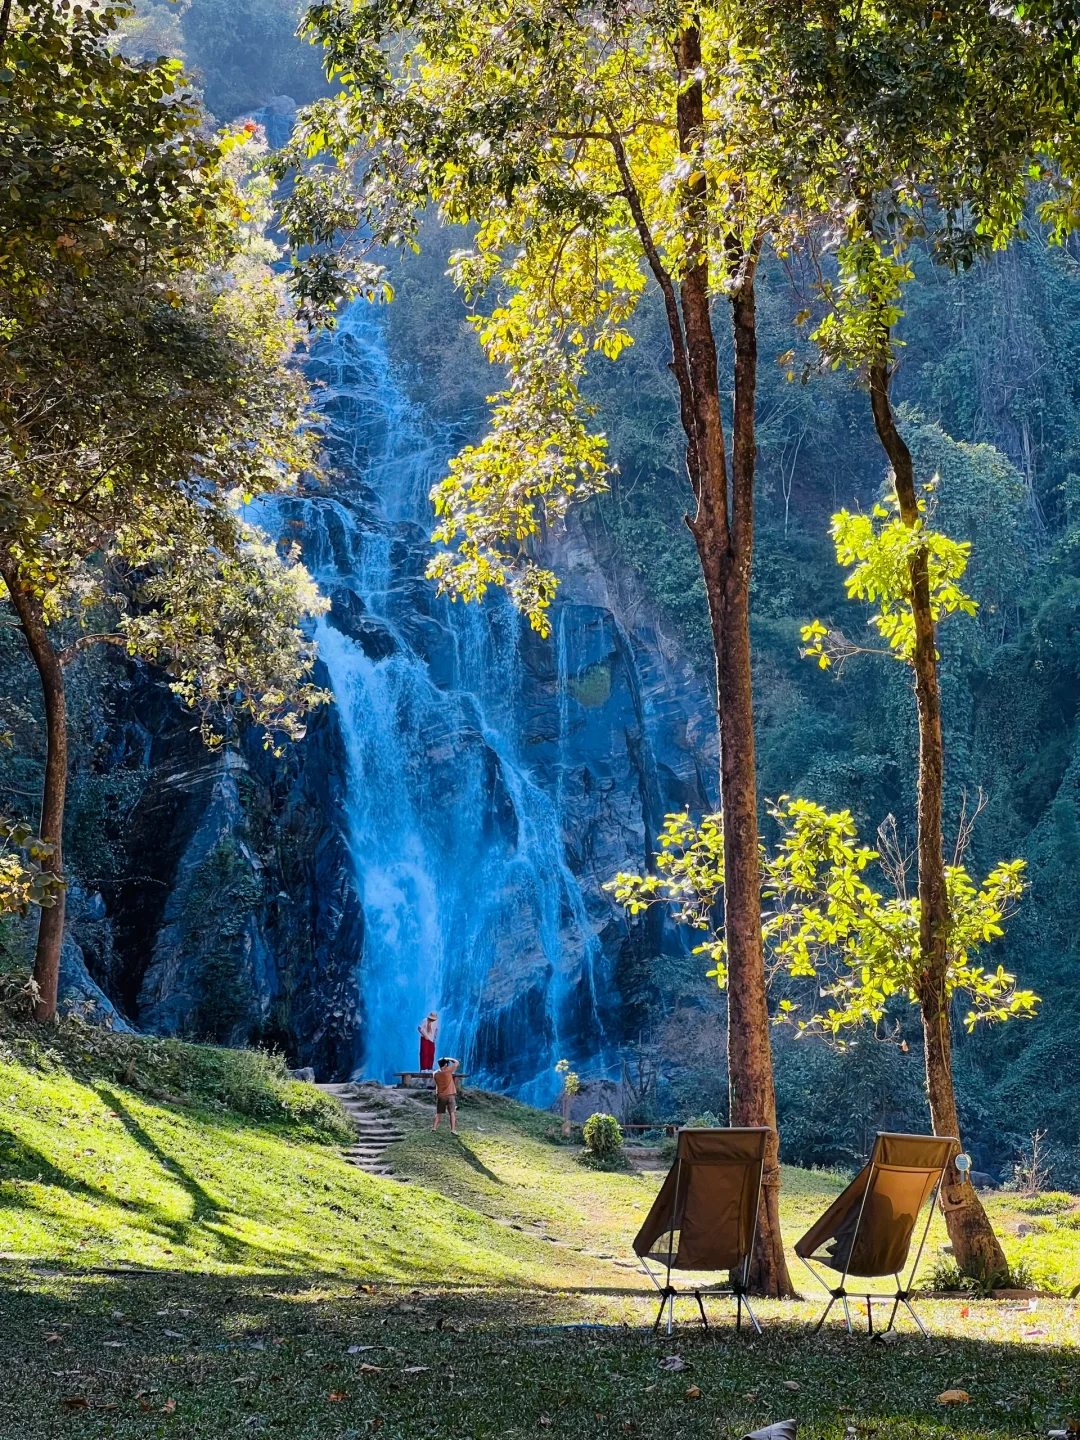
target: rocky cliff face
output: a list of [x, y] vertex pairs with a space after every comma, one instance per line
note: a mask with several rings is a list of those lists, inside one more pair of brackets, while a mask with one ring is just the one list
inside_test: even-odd
[[336, 476], [327, 489], [282, 503], [257, 517], [265, 527], [302, 542], [305, 558], [333, 602], [318, 628], [321, 680], [334, 689], [336, 704], [317, 715], [305, 740], [277, 760], [250, 735], [241, 746], [208, 753], [163, 687], [141, 671], [113, 695], [113, 764], [140, 762], [150, 777], [129, 819], [125, 875], [87, 903], [100, 910], [97, 941], [84, 947], [89, 974], [131, 1022], [159, 1032], [274, 1043], [327, 1079], [361, 1072], [382, 1077], [415, 1065], [415, 1024], [430, 1007], [445, 1013], [440, 1048], [461, 1056], [473, 1075], [541, 1099], [551, 1086], [551, 1066], [563, 1053], [600, 1069], [616, 1065], [622, 1039], [619, 971], [628, 931], [602, 888], [618, 869], [643, 866], [665, 811], [709, 804], [716, 767], [715, 725], [707, 688], [637, 603], [612, 587], [581, 529], [560, 540], [553, 561], [566, 582], [553, 611], [553, 637], [542, 641], [499, 596], [476, 608], [440, 602], [422, 574], [429, 554], [424, 496], [445, 460], [445, 448], [393, 386], [373, 313], [358, 309], [312, 356], [313, 375], [323, 383]]

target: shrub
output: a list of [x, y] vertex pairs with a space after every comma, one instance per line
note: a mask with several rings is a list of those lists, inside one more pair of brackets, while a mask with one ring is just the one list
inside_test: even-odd
[[602, 1113], [595, 1113], [586, 1120], [583, 1129], [583, 1137], [586, 1150], [595, 1160], [610, 1161], [621, 1154], [623, 1145], [622, 1130], [614, 1116]]
[[578, 1158], [580, 1163], [591, 1169], [609, 1171], [630, 1169], [629, 1163], [623, 1151], [623, 1137], [621, 1129], [615, 1117], [601, 1113], [595, 1113], [588, 1118], [583, 1127], [584, 1150]]

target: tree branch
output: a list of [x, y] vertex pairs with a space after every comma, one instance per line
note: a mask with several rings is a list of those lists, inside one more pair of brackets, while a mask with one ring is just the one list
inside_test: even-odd
[[84, 651], [97, 644], [103, 644], [126, 648], [128, 642], [126, 637], [116, 632], [108, 633], [94, 633], [83, 635], [59, 652], [58, 658], [61, 666], [65, 666], [76, 658]]
[[680, 313], [672, 279], [662, 262], [649, 227], [627, 159], [621, 136], [612, 124], [606, 137], [612, 147], [623, 184], [623, 195], [630, 209], [647, 261], [663, 295], [673, 352], [671, 367], [679, 386], [682, 421], [688, 444], [687, 467], [695, 493], [699, 489], [700, 469], [694, 439], [696, 428], [693, 407], [693, 395]]

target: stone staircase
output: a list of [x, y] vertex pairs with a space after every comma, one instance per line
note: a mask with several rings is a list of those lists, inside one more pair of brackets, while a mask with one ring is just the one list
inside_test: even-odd
[[401, 1183], [407, 1183], [404, 1177], [396, 1175], [384, 1157], [388, 1146], [405, 1138], [405, 1133], [389, 1116], [367, 1108], [353, 1083], [321, 1083], [316, 1087], [339, 1101], [356, 1131], [356, 1141], [354, 1145], [343, 1150], [344, 1158], [351, 1164], [369, 1174], [385, 1178], [395, 1178]]

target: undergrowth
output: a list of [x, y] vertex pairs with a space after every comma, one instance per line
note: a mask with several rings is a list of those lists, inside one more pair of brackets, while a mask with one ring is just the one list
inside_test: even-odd
[[354, 1135], [340, 1104], [313, 1086], [291, 1079], [283, 1056], [260, 1050], [234, 1049], [106, 1030], [72, 1015], [41, 1024], [33, 1020], [21, 977], [9, 975], [0, 978], [0, 1057], [46, 1073], [65, 1071], [80, 1079], [113, 1081], [160, 1101], [222, 1111], [231, 1111], [262, 1121], [281, 1122], [303, 1137], [333, 1143], [348, 1143]]

